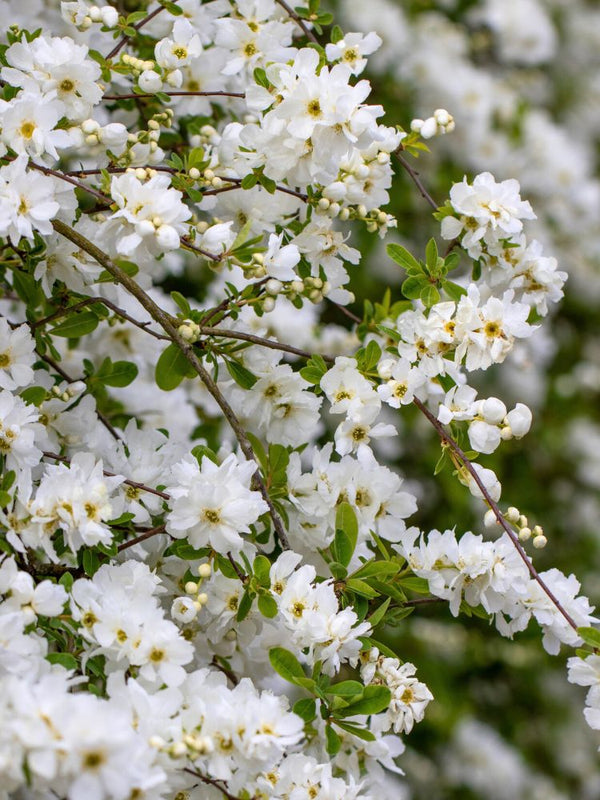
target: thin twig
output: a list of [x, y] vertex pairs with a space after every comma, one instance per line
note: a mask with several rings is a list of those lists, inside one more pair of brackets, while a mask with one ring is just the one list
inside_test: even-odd
[[210, 260], [216, 263], [221, 262], [226, 254], [218, 255], [214, 254], [204, 250], [194, 244], [186, 237], [181, 237], [181, 242], [183, 247], [197, 253]]
[[29, 166], [33, 169], [41, 172], [49, 176], [53, 176], [70, 184], [84, 191], [105, 203], [109, 205], [114, 202], [111, 197], [107, 196], [96, 190], [57, 170], [45, 167], [30, 160]]
[[283, 549], [289, 549], [290, 545], [280, 517], [270, 497], [263, 479], [250, 442], [245, 431], [228, 402], [219, 389], [215, 381], [197, 356], [192, 345], [182, 339], [171, 317], [125, 272], [119, 267], [101, 250], [78, 232], [59, 220], [53, 220], [53, 226], [56, 231], [88, 253], [122, 285], [130, 292], [160, 325], [189, 362], [221, 409], [235, 435], [246, 458], [255, 462], [257, 466], [254, 476], [254, 481], [268, 506], [270, 515], [276, 534]]
[[354, 322], [358, 324], [362, 323], [364, 321], [344, 306], [332, 300], [328, 301], [337, 307], [339, 311], [340, 311], [346, 316]]
[[149, 327], [152, 323], [151, 321], [141, 322], [132, 317], [126, 312], [107, 299], [100, 297], [89, 297], [82, 301], [62, 308], [44, 318], [31, 323], [30, 327], [34, 329], [62, 317], [79, 308], [96, 303], [100, 303], [110, 309], [119, 317], [131, 323], [145, 332], [160, 340], [166, 340], [170, 341], [168, 337], [153, 330]]
[[[219, 90], [213, 91], [169, 91], [165, 92], [161, 91], [160, 93], [171, 97], [184, 96], [229, 97], [244, 99], [246, 94], [238, 92], [228, 92]], [[111, 95], [104, 95], [102, 100], [115, 101], [127, 99], [152, 98], [156, 96], [154, 93], [127, 93], [129, 94]]]
[[[314, 354], [286, 344], [281, 343], [275, 340], [265, 338], [239, 331], [208, 327], [201, 327], [201, 334], [209, 336], [215, 336], [246, 341], [261, 346], [290, 353], [308, 359]], [[336, 359], [327, 355], [322, 356], [324, 361], [333, 363]]]
[[520, 542], [517, 535], [506, 521], [496, 502], [492, 498], [472, 463], [457, 443], [446, 431], [444, 427], [432, 413], [416, 396], [412, 401], [435, 428], [442, 441], [446, 443], [463, 464], [475, 482], [486, 502], [493, 512], [498, 522], [508, 535], [532, 577], [539, 585], [569, 625], [576, 631], [578, 626], [572, 617], [563, 607], [560, 602], [538, 573]]
[[218, 661], [217, 656], [213, 656], [211, 662], [211, 666], [223, 673], [230, 680], [234, 686], [238, 685], [239, 681], [238, 677], [229, 669]]
[[240, 800], [242, 799], [232, 794], [226, 789], [216, 780], [203, 775], [201, 773], [186, 767], [182, 769], [183, 771], [197, 778], [204, 783], [212, 786], [221, 791], [228, 800]]
[[307, 38], [315, 44], [319, 45], [320, 44], [317, 38], [308, 27], [305, 22], [285, 0], [275, 0], [288, 14], [301, 29]]
[[121, 544], [117, 548], [119, 552], [134, 546], [154, 536], [165, 532], [165, 525], [161, 525], [146, 531], [142, 534]]
[[[170, 500], [170, 495], [141, 483], [128, 479], [124, 479], [123, 482], [129, 486], [137, 489], [142, 490], [160, 497], [166, 500]], [[47, 451], [43, 451], [43, 456], [50, 459], [69, 464], [72, 460], [67, 457]], [[123, 477], [121, 476], [106, 470], [102, 470], [105, 477]]]
[[437, 210], [439, 206], [432, 197], [427, 190], [420, 179], [418, 174], [401, 154], [401, 146], [393, 153], [399, 162], [408, 174], [417, 187], [421, 195], [431, 207], [433, 210]]
[[232, 551], [227, 551], [227, 557], [240, 581], [245, 584], [247, 577], [235, 561], [231, 552]]
[[[161, 5], [147, 16], [136, 24], [132, 26], [137, 32], [160, 13], [165, 10], [165, 7]], [[126, 44], [127, 44], [131, 37], [129, 35], [125, 35], [119, 40], [115, 46], [106, 57], [107, 61], [115, 57]], [[177, 2], [177, 0], [173, 0], [173, 2]]]

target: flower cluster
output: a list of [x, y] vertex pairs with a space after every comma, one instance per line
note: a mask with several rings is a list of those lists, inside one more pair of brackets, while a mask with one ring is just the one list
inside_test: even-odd
[[[431, 238], [423, 260], [393, 241], [386, 253], [407, 274], [397, 295], [366, 301], [362, 318], [345, 307], [355, 299], [348, 286], [363, 257], [363, 241], [386, 237], [399, 221], [389, 208], [394, 162], [404, 167], [435, 208], [407, 159], [426, 148], [420, 140], [460, 131], [461, 101], [455, 90], [456, 118], [442, 107], [401, 127], [384, 125], [363, 72], [385, 37], [333, 28], [316, 0], [293, 11], [277, 0], [151, 3], [124, 16], [115, 8], [77, 0], [40, 9], [40, 29], [28, 30], [16, 3], [0, 52], [0, 520], [3, 533], [0, 584], [0, 784], [7, 793], [84, 800], [232, 797], [360, 799], [398, 797], [402, 739], [423, 719], [435, 697], [412, 661], [402, 663], [402, 640], [386, 635], [425, 602], [446, 601], [453, 616], [477, 610], [509, 639], [536, 620], [547, 652], [594, 642], [593, 609], [575, 577], [552, 567], [539, 574], [524, 546], [544, 547], [545, 533], [513, 507], [501, 513], [499, 477], [461, 448], [465, 441], [484, 457], [528, 434], [534, 417], [527, 403], [493, 396], [478, 400], [475, 373], [503, 363], [538, 334], [541, 320], [561, 298], [566, 275], [523, 226], [537, 219], [516, 178], [498, 181], [487, 170], [450, 187], [448, 203], [436, 210], [439, 236], [451, 243], [443, 256]], [[413, 411], [434, 425], [445, 446], [436, 472], [451, 465], [489, 536], [407, 527], [426, 493], [416, 480]], [[586, 716], [598, 728], [594, 654], [570, 661], [570, 681], [591, 686]], [[483, 16], [511, 57], [510, 34], [490, 1]], [[392, 463], [403, 447], [405, 480]], [[459, 250], [472, 267], [461, 271]]]

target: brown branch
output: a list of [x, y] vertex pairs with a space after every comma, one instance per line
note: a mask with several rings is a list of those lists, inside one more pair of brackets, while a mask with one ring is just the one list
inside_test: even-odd
[[[245, 99], [245, 94], [238, 92], [228, 92], [219, 90], [213, 91], [169, 91], [165, 92], [161, 91], [160, 93], [171, 97], [184, 96], [228, 97]], [[117, 95], [104, 95], [102, 100], [115, 101], [127, 99], [150, 98], [154, 98], [156, 95], [152, 93], [129, 93]]]
[[168, 337], [157, 332], [148, 327], [153, 323], [151, 321], [141, 322], [135, 319], [122, 309], [117, 306], [112, 302], [101, 297], [90, 297], [70, 306], [63, 307], [52, 314], [35, 322], [30, 324], [32, 330], [66, 315], [70, 312], [79, 308], [96, 303], [100, 303], [113, 311], [118, 316], [129, 322], [155, 338], [162, 340], [169, 340]]
[[50, 176], [53, 176], [70, 184], [84, 191], [110, 206], [114, 202], [111, 197], [107, 196], [96, 190], [57, 170], [45, 167], [30, 160], [29, 166], [33, 169]]
[[[164, 10], [165, 10], [164, 6], [160, 6], [152, 12], [146, 17], [134, 25], [132, 26], [137, 32], [144, 26]], [[106, 57], [107, 61], [115, 57], [131, 38], [129, 35], [125, 35], [119, 40], [115, 46]], [[177, 0], [173, 0], [173, 2], [177, 2]]]
[[213, 667], [221, 672], [231, 681], [234, 686], [238, 684], [239, 680], [237, 676], [229, 669], [218, 661], [218, 656], [214, 655], [210, 663]]
[[127, 541], [122, 543], [118, 546], [118, 552], [122, 552], [122, 551], [140, 543], [154, 536], [165, 532], [165, 525], [161, 525], [148, 530], [133, 539]]
[[230, 405], [219, 389], [216, 383], [196, 354], [192, 345], [182, 339], [171, 317], [147, 295], [141, 287], [125, 272], [119, 267], [99, 248], [79, 233], [63, 222], [55, 219], [52, 224], [56, 231], [87, 252], [140, 302], [152, 318], [156, 320], [179, 349], [198, 375], [213, 398], [217, 403], [235, 434], [245, 457], [257, 464], [254, 480], [269, 509], [270, 517], [282, 548], [289, 549], [289, 542], [280, 517], [270, 497], [259, 468], [249, 439]]
[[186, 237], [181, 237], [181, 242], [183, 247], [197, 253], [210, 260], [216, 263], [221, 262], [225, 256], [225, 253], [218, 255], [206, 251], [199, 247], [195, 245]]
[[412, 401], [435, 428], [442, 441], [446, 443], [462, 463], [473, 479], [489, 507], [492, 509], [497, 521], [508, 535], [532, 577], [538, 584], [570, 626], [576, 631], [578, 626], [572, 617], [563, 607], [552, 591], [542, 579], [530, 560], [517, 535], [504, 518], [497, 504], [490, 495], [479, 475], [471, 462], [457, 443], [446, 431], [444, 427], [432, 413], [416, 396]]
[[364, 321], [344, 306], [332, 300], [328, 301], [337, 307], [339, 311], [340, 311], [346, 316], [354, 322], [360, 324]]
[[212, 786], [222, 792], [227, 800], [240, 800], [242, 799], [232, 794], [216, 780], [203, 775], [199, 772], [186, 767], [183, 771], [197, 778], [204, 783]]
[[433, 210], [437, 210], [439, 206], [432, 197], [427, 190], [420, 179], [418, 174], [411, 166], [405, 158], [401, 155], [402, 145], [393, 153], [401, 165], [408, 174], [417, 187], [421, 195], [431, 207]]
[[[308, 359], [314, 354], [286, 344], [280, 343], [276, 340], [268, 339], [239, 331], [208, 327], [201, 327], [201, 334], [209, 336], [215, 336], [246, 341], [261, 346], [290, 353]], [[332, 357], [327, 355], [321, 355], [324, 361], [332, 363], [336, 360]]]
[[247, 581], [247, 577], [235, 561], [231, 552], [232, 551], [227, 551], [227, 557], [240, 581], [241, 581], [243, 585]]
[[285, 0], [275, 0], [288, 14], [300, 28], [308, 39], [315, 44], [319, 45], [320, 44], [317, 38], [308, 27], [305, 22]]
[[[145, 491], [160, 497], [166, 500], [170, 500], [170, 495], [141, 483], [127, 479], [122, 482], [134, 488]], [[69, 464], [71, 463], [71, 459], [65, 456], [46, 451], [44, 451], [43, 456], [50, 459]], [[109, 477], [121, 477], [121, 476], [106, 470], [103, 471], [104, 476]]]

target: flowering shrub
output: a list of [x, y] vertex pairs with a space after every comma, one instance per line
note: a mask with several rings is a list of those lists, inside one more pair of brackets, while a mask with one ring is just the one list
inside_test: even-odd
[[[165, 0], [128, 13], [79, 0], [46, 7], [41, 29], [14, 2], [1, 54], [0, 212], [0, 448], [1, 452], [0, 669], [0, 775], [6, 796], [101, 798], [391, 798], [406, 790], [400, 781], [404, 740], [439, 702], [391, 632], [433, 608], [490, 622], [489, 636], [512, 638], [531, 626], [549, 655], [571, 647], [567, 680], [590, 688], [584, 715], [591, 728], [600, 729], [600, 631], [577, 577], [553, 565], [538, 571], [535, 552], [548, 544], [542, 520], [531, 521], [504, 491], [489, 456], [526, 436], [534, 419], [527, 396], [489, 395], [479, 373], [507, 369], [545, 330], [568, 277], [550, 251], [535, 207], [514, 177], [495, 178], [483, 162], [484, 133], [465, 124], [475, 176], [446, 182], [444, 204], [437, 204], [415, 170], [415, 157], [461, 134], [462, 98], [452, 77], [457, 118], [441, 107], [383, 125], [384, 107], [371, 100], [371, 85], [362, 75], [369, 60], [385, 70], [387, 46], [376, 32], [343, 32], [317, 0], [295, 10], [282, 0]], [[436, 529], [418, 521], [421, 489], [417, 448], [404, 475], [395, 462], [397, 435], [422, 424], [438, 435], [437, 474], [472, 499], [475, 533], [440, 512]], [[497, 33], [503, 59], [538, 63], [551, 56], [554, 28], [533, 0], [535, 48], [518, 44], [492, 0], [471, 17]], [[405, 175], [436, 222], [433, 237], [409, 245], [390, 198], [396, 170]], [[403, 280], [356, 302], [363, 254], [374, 242], [386, 245], [381, 257]], [[445, 756], [457, 763], [473, 748], [514, 756], [491, 731], [465, 719]], [[437, 68], [423, 75], [424, 98], [444, 84]], [[443, 18], [417, 15], [411, 24], [422, 37]], [[523, 782], [494, 789], [500, 798], [534, 791]], [[416, 35], [404, 78], [414, 78], [421, 53]], [[488, 791], [472, 767], [471, 790]], [[360, 8], [349, 2], [341, 15], [360, 16]], [[400, 12], [382, 3], [382, 19]]]

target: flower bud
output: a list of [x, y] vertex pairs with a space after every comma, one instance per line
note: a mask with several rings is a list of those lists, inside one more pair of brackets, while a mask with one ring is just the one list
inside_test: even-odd
[[140, 75], [138, 79], [138, 84], [140, 88], [143, 91], [147, 93], [154, 93], [159, 91], [162, 89], [163, 83], [162, 79], [158, 73], [153, 70], [144, 70]]

